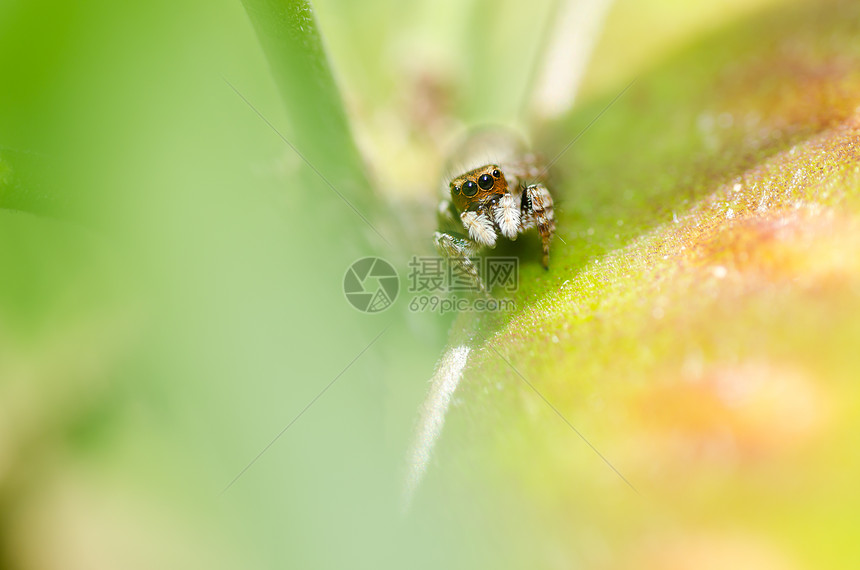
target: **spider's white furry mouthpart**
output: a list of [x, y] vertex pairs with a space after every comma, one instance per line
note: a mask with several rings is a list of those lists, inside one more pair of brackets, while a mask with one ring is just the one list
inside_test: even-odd
[[464, 225], [464, 227], [468, 229], [471, 239], [483, 245], [494, 247], [496, 242], [497, 236], [493, 228], [492, 222], [483, 214], [478, 214], [472, 211], [468, 211], [461, 214], [461, 219]]
[[500, 229], [502, 234], [509, 239], [515, 240], [519, 231], [520, 225], [520, 211], [516, 204], [514, 197], [510, 194], [505, 194], [499, 201], [498, 206], [495, 210], [495, 220]]

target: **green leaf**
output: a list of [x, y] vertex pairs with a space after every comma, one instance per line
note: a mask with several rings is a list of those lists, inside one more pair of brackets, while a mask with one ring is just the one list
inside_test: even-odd
[[[853, 27], [860, 19], [855, 3], [834, 2], [786, 7], [734, 23], [694, 43], [638, 77], [637, 83], [557, 162], [555, 186], [559, 230], [548, 273], [540, 269], [537, 243], [525, 243], [516, 312], [498, 316], [459, 316], [454, 339], [476, 330], [470, 361], [456, 394], [463, 404], [450, 412], [437, 461], [444, 467], [429, 476], [430, 488], [463, 489], [455, 500], [495, 503], [486, 516], [474, 515], [468, 524], [486, 524], [491, 534], [518, 537], [506, 554], [536, 567], [588, 565], [597, 541], [606, 549], [609, 566], [663, 568], [669, 559], [683, 566], [724, 555], [735, 566], [828, 567], [858, 556], [849, 531], [858, 496], [852, 478], [833, 474], [857, 471], [860, 457], [853, 451], [860, 399], [857, 387], [860, 291], [860, 41]], [[621, 86], [541, 133], [541, 150], [562, 148], [611, 102]]]
[[309, 166], [327, 180], [361, 212], [368, 212], [373, 206], [371, 190], [353, 140], [340, 95], [331, 73], [310, 4], [305, 0], [243, 0], [244, 5], [267, 56], [272, 74], [284, 101], [289, 123], [283, 134], [307, 162]]

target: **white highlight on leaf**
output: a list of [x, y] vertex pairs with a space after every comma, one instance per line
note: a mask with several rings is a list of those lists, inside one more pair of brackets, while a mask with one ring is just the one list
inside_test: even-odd
[[403, 496], [403, 510], [408, 511], [415, 492], [425, 473], [434, 447], [443, 429], [446, 414], [455, 391], [462, 377], [471, 350], [469, 346], [461, 345], [449, 349], [438, 363], [435, 373], [431, 380], [430, 391], [420, 411], [416, 434], [407, 458], [407, 472]]
[[603, 30], [603, 24], [613, 0], [561, 0], [557, 13], [533, 95], [532, 109], [545, 118], [557, 117], [570, 109], [574, 102], [593, 50]]
[[495, 210], [495, 220], [499, 227], [503, 235], [512, 240], [516, 239], [520, 223], [520, 212], [512, 195], [506, 193], [499, 201], [498, 207]]

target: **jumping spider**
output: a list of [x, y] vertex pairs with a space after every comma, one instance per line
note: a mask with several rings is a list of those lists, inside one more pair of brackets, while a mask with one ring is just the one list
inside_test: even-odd
[[545, 170], [540, 168], [534, 156], [528, 155], [524, 159], [504, 164], [486, 164], [453, 178], [449, 184], [450, 199], [443, 199], [439, 206], [439, 230], [435, 234], [435, 244], [439, 252], [450, 259], [472, 278], [482, 292], [488, 292], [471, 259], [483, 246], [494, 248], [499, 234], [513, 241], [521, 233], [536, 226], [542, 243], [542, 265], [548, 268], [550, 242], [555, 229], [552, 197], [545, 185]]

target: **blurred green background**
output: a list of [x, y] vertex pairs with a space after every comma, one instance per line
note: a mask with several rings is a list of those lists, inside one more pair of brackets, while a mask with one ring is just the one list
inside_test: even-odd
[[[316, 1], [164, 2], [129, 5], [100, 1], [0, 0], [0, 567], [29, 569], [166, 568], [810, 568], [857, 566], [860, 457], [857, 444], [860, 282], [860, 106], [860, 7], [853, 1], [731, 0], [694, 4], [671, 0], [616, 0], [601, 23], [573, 110], [548, 118], [527, 103], [560, 2]], [[343, 298], [342, 277], [353, 260], [374, 254], [390, 260], [405, 278], [410, 256], [431, 254], [435, 204], [446, 151], [468, 128], [488, 122], [518, 129], [549, 158], [588, 128], [554, 170], [560, 236], [547, 274], [524, 246], [516, 312], [499, 315], [438, 315], [410, 312], [405, 290], [392, 309], [376, 315], [359, 314]], [[481, 333], [428, 473], [408, 514], [401, 513], [400, 494], [417, 411], [447, 339], [473, 327]], [[524, 384], [510, 362], [637, 487], [634, 493]]]

